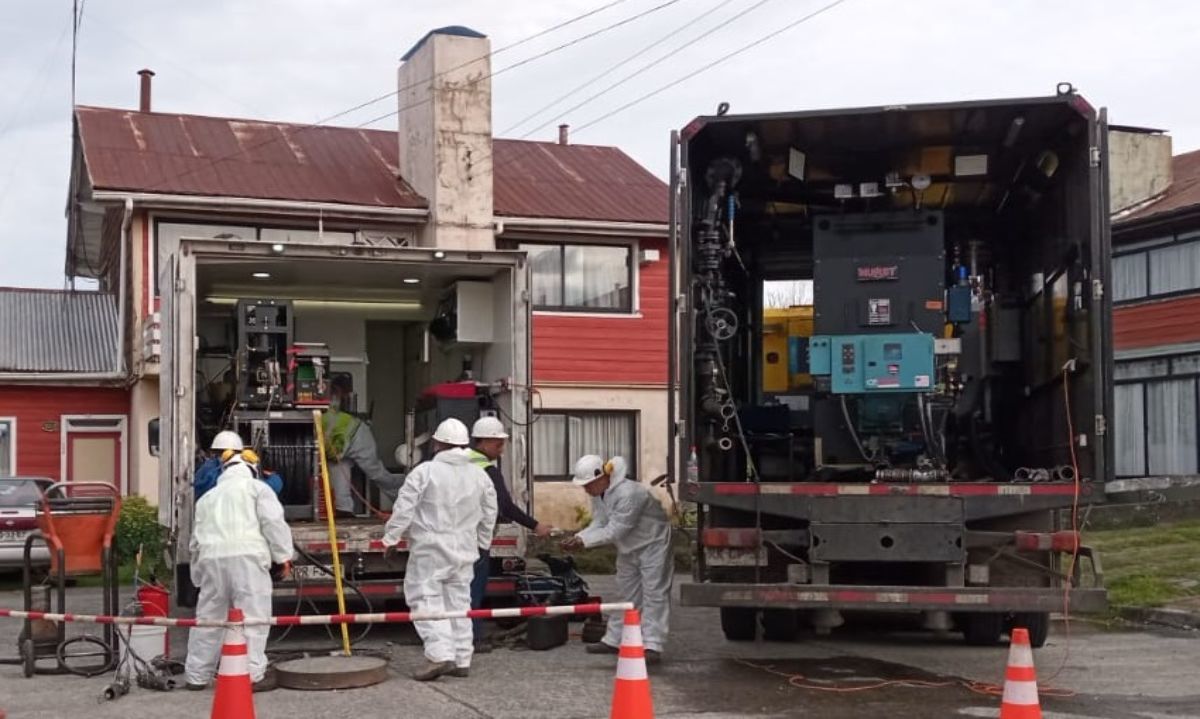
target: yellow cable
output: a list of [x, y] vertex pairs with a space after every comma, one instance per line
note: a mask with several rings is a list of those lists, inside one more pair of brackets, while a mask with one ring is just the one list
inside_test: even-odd
[[[313, 410], [313, 417], [317, 442], [325, 505], [333, 563], [335, 585], [339, 614], [346, 614], [344, 590], [342, 580], [342, 573], [335, 520], [335, 510], [333, 505], [331, 488], [325, 450], [321, 409]], [[348, 625], [341, 622], [341, 630], [344, 655], [351, 656], [351, 649]]]

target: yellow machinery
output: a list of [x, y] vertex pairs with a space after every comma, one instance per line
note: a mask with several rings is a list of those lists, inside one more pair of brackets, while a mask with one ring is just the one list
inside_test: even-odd
[[[763, 315], [763, 391], [768, 394], [785, 393], [812, 387], [811, 374], [791, 371], [790, 355], [798, 351], [806, 352], [807, 339], [813, 335], [813, 306], [792, 306], [794, 307], [765, 309]], [[807, 367], [806, 356], [799, 366]], [[789, 351], [790, 346], [797, 348]]]

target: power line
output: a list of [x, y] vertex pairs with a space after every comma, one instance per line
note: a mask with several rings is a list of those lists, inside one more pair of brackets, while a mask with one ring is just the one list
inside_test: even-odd
[[[680, 77], [634, 99], [577, 127], [574, 132], [581, 132], [676, 86], [708, 70], [807, 22], [847, 1], [845, 0], [834, 0], [834, 1], [804, 16], [730, 52]], [[493, 171], [498, 167], [506, 166], [518, 161], [538, 148], [539, 144], [534, 144], [531, 148], [497, 165], [494, 162], [495, 152], [481, 159], [480, 164], [493, 160]]]
[[[322, 127], [331, 121], [396, 95], [421, 83], [426, 82], [506, 50], [508, 50], [619, 4], [628, 0], [614, 0], [604, 5], [491, 52], [480, 58], [475, 58], [437, 74], [429, 80], [421, 80], [312, 123], [300, 126], [292, 136], [293, 139], [300, 134], [316, 128]], [[247, 152], [280, 141], [276, 135], [248, 147], [240, 147], [237, 151], [221, 157], [215, 158], [201, 166], [163, 178], [150, 185], [151, 189], [158, 188], [164, 183], [186, 177], [214, 166], [223, 161], [235, 158]], [[560, 49], [636, 19], [682, 0], [669, 0], [664, 3], [620, 22], [589, 34], [564, 45], [505, 68], [498, 72], [503, 72], [555, 52]], [[398, 114], [409, 107], [402, 107], [395, 111], [357, 126], [364, 127], [375, 122]], [[430, 101], [427, 99], [410, 106], [414, 106]], [[487, 78], [480, 78], [477, 82]]]
[[[623, 26], [678, 3], [683, 0], [666, 0], [666, 1], [614, 23], [575, 38], [567, 42], [512, 64], [473, 80], [469, 84], [474, 85], [563, 50], [612, 30]], [[361, 128], [392, 117], [406, 110], [431, 102], [433, 98], [429, 97], [401, 107], [395, 110], [355, 126]]]
[[618, 69], [658, 46], [669, 40], [674, 34], [685, 30], [720, 9], [730, 4], [734, 0], [721, 0], [717, 4], [676, 29], [671, 33], [664, 33], [661, 38], [643, 47], [617, 64], [611, 66], [599, 74], [584, 82], [538, 109], [500, 133], [506, 135], [514, 131], [522, 125], [538, 116], [545, 111], [557, 105], [580, 91], [606, 77]]
[[846, 2], [846, 0], [834, 0], [834, 1], [762, 37], [710, 62], [699, 68], [657, 88], [641, 96], [579, 126], [577, 132], [584, 130], [684, 82], [730, 59], [764, 43]]
[[713, 27], [620, 79], [588, 97], [564, 111], [558, 116], [534, 128], [521, 137], [526, 138], [537, 132], [556, 121], [596, 100], [638, 76], [650, 70], [686, 49], [733, 23], [772, 0], [760, 0], [751, 6], [739, 12], [724, 22]]

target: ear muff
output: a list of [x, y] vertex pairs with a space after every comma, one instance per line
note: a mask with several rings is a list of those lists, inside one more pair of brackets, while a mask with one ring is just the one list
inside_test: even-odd
[[603, 474], [607, 475], [611, 475], [614, 470], [614, 463], [610, 460], [604, 463], [603, 468]]
[[259, 464], [260, 459], [256, 452], [248, 449], [242, 451], [241, 456], [245, 462], [256, 465]]
[[232, 459], [236, 453], [236, 450], [231, 449], [227, 449], [222, 452], [221, 457], [221, 462], [225, 463]]

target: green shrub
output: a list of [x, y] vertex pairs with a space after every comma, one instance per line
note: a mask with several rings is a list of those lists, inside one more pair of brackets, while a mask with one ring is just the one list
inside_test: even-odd
[[143, 573], [159, 569], [162, 565], [166, 539], [166, 529], [158, 523], [157, 509], [141, 496], [131, 496], [124, 499], [115, 532], [115, 543], [119, 561], [123, 564], [132, 564], [135, 560], [140, 547], [143, 555], [142, 563]]

